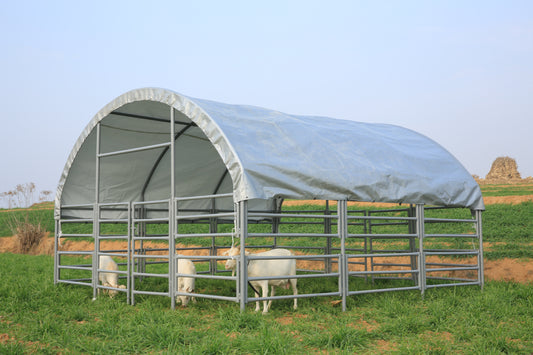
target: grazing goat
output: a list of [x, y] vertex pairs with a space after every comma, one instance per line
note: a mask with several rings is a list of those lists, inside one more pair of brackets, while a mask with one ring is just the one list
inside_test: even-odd
[[[296, 263], [295, 259], [260, 259], [258, 260], [250, 260], [247, 267], [248, 273], [248, 277], [267, 277], [296, 275]], [[254, 280], [249, 282], [254, 289], [256, 297], [260, 297], [257, 291], [258, 287], [262, 287], [262, 297], [268, 297], [268, 286], [271, 285], [271, 297], [275, 296], [275, 285], [287, 289], [292, 286], [294, 296], [298, 294], [297, 287], [297, 279], [275, 279], [271, 280]], [[236, 267], [236, 262], [234, 257], [240, 255], [240, 247], [232, 247], [223, 254], [233, 258], [227, 260], [225, 266], [226, 270], [230, 270], [234, 271]], [[246, 251], [245, 252], [246, 255], [264, 256], [289, 256], [294, 255], [289, 250], [283, 249], [273, 249], [268, 251], [252, 254]], [[266, 299], [263, 303], [263, 314], [266, 314], [270, 308], [272, 300], [269, 300], [267, 304]], [[255, 311], [259, 311], [260, 306], [257, 300]], [[297, 309], [297, 297], [294, 300], [294, 309]]]
[[[177, 278], [177, 288], [178, 292], [182, 292], [193, 293], [195, 288], [195, 277], [183, 277], [181, 276]], [[183, 274], [187, 274], [196, 275], [196, 269], [193, 262], [189, 259], [179, 258], [178, 254], [177, 265], [177, 272]], [[190, 296], [178, 296], [177, 300], [181, 301], [182, 306], [186, 307], [188, 303], [191, 298]], [[195, 298], [193, 296], [191, 301], [196, 302]]]
[[[102, 285], [106, 287], [110, 287], [123, 289], [127, 288], [123, 285], [118, 285], [118, 274], [113, 272], [99, 272], [99, 279]], [[115, 261], [109, 256], [99, 256], [99, 269], [111, 271], [118, 271], [118, 267]], [[108, 293], [111, 298], [115, 296], [119, 292], [115, 290], [110, 290], [104, 289], [103, 293]], [[98, 289], [98, 293], [101, 291]]]

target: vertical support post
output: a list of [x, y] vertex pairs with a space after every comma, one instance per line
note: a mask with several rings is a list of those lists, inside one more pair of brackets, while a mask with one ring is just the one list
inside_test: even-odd
[[479, 241], [478, 262], [478, 268], [479, 266], [478, 275], [478, 280], [482, 291], [483, 290], [484, 284], [484, 271], [483, 248], [483, 244], [482, 221], [482, 210], [475, 210], [476, 226]]
[[58, 248], [60, 240], [61, 229], [60, 228], [60, 223], [58, 219], [55, 219], [55, 230], [54, 251], [54, 284], [57, 284], [59, 279], [59, 261]]
[[[272, 220], [271, 230], [273, 235], [273, 248], [277, 248], [277, 234], [279, 233], [280, 219], [279, 217], [273, 217]], [[276, 212], [274, 213], [281, 214], [281, 208], [276, 199], [272, 199], [272, 210]]]
[[[416, 221], [408, 220], [408, 234], [416, 234]], [[415, 238], [410, 236], [409, 239], [409, 246], [410, 252], [415, 252], [417, 247], [416, 246]], [[410, 256], [411, 271], [416, 270], [417, 268], [417, 259], [415, 255]], [[411, 203], [408, 209], [408, 217], [410, 218], [416, 216], [416, 210]], [[418, 278], [413, 272], [411, 275], [414, 284], [417, 285], [418, 283]]]
[[[139, 255], [145, 255], [146, 253], [144, 246], [144, 237], [146, 237], [146, 222], [138, 222], [138, 236], [142, 238], [139, 242]], [[137, 269], [139, 273], [146, 273], [146, 258], [140, 258], [137, 262]], [[139, 219], [146, 219], [148, 214], [145, 205], [141, 205], [139, 209]], [[140, 276], [141, 281], [143, 278], [143, 276]]]
[[132, 202], [127, 203], [128, 213], [128, 217], [127, 228], [128, 232], [127, 261], [127, 278], [126, 280], [127, 284], [127, 288], [126, 292], [127, 296], [127, 304], [132, 304], [131, 297], [132, 292], [131, 288], [132, 284], [132, 278], [131, 276], [133, 272], [133, 267], [132, 263], [133, 259], [132, 244], [133, 239], [132, 226], [133, 213], [132, 208]]
[[347, 237], [347, 200], [339, 200], [338, 203], [337, 213], [338, 215], [338, 231], [340, 239], [340, 243], [341, 251], [338, 263], [339, 263], [339, 273], [342, 302], [342, 311], [346, 311], [346, 303], [348, 291], [348, 259], [346, 255], [346, 250], [345, 246]]
[[168, 224], [169, 242], [168, 251], [169, 271], [169, 296], [171, 299], [171, 309], [174, 310], [176, 305], [176, 298], [175, 296], [177, 287], [176, 283], [177, 283], [176, 273], [181, 271], [177, 269], [177, 259], [175, 247], [174, 230], [174, 223], [175, 219], [172, 212], [173, 211], [174, 199], [170, 197], [169, 202], [169, 220]]
[[[218, 232], [218, 222], [216, 217], [214, 217], [209, 219], [209, 233], [212, 234], [210, 252], [210, 256], [217, 256], [217, 250], [215, 234]], [[215, 274], [217, 270], [217, 264], [215, 259], [209, 259], [209, 270], [211, 275]], [[215, 215], [216, 211], [216, 198], [211, 198], [211, 209], [210, 213]]]
[[168, 226], [169, 236], [169, 291], [171, 299], [171, 308], [175, 310], [176, 297], [175, 297], [177, 286], [176, 269], [176, 257], [175, 236], [176, 230], [175, 226], [176, 222], [175, 205], [175, 148], [174, 144], [175, 140], [175, 110], [171, 105], [170, 110], [170, 188], [169, 211], [169, 222]]
[[[368, 246], [367, 244], [368, 250], [368, 254], [373, 254], [374, 252], [373, 248], [372, 227], [372, 219], [368, 219]], [[370, 271], [374, 271], [374, 257], [370, 256]], [[373, 285], [375, 280], [374, 278], [374, 274], [371, 274], [370, 278], [372, 283]], [[368, 266], [367, 260], [365, 257], [365, 271], [368, 269], [367, 264]], [[371, 217], [371, 211], [368, 211], [368, 216]]]
[[[136, 216], [136, 212], [133, 203], [130, 204], [132, 211], [132, 215], [131, 232], [130, 230], [131, 238], [131, 258], [132, 268], [129, 274], [130, 284], [131, 289], [128, 291], [131, 295], [131, 305], [135, 305], [135, 292], [134, 294], [135, 286], [135, 279], [134, 272], [140, 273], [141, 269], [140, 260], [136, 260], [135, 256], [136, 254], [136, 243], [134, 239], [133, 239], [136, 235], [136, 229], [135, 224], [133, 220], [136, 218], [140, 218], [141, 218], [141, 211], [139, 208], [138, 211], [139, 211], [137, 217]], [[138, 230], [137, 228], [137, 234], [141, 235], [141, 227], [137, 221]], [[141, 251], [142, 247], [139, 247], [139, 254]]]
[[240, 290], [238, 297], [241, 312], [245, 311], [246, 304], [248, 300], [248, 290], [247, 283], [248, 279], [247, 272], [247, 260], [245, 252], [246, 239], [248, 232], [248, 204], [246, 200], [244, 200], [237, 203], [237, 212], [238, 216], [237, 223], [237, 234], [240, 240], [240, 263], [238, 263], [239, 270], [238, 275], [238, 284], [237, 289]]
[[[325, 255], [331, 254], [332, 244], [332, 238], [333, 237], [329, 236], [326, 239], [326, 246], [324, 252]], [[327, 234], [331, 234], [331, 219], [329, 218], [324, 218], [324, 233]], [[331, 258], [326, 258], [325, 260], [324, 258], [325, 266], [325, 273], [331, 273], [332, 267], [331, 268], [332, 263]], [[332, 213], [331, 212], [329, 208], [329, 200], [326, 200], [326, 204], [325, 215], [328, 216]]]
[[419, 243], [419, 260], [418, 264], [419, 278], [419, 285], [421, 292], [422, 298], [425, 292], [426, 286], [426, 274], [425, 261], [424, 244], [425, 226], [424, 222], [425, 218], [424, 213], [424, 204], [416, 204], [416, 212], [417, 232]]
[[99, 235], [100, 231], [99, 224], [99, 205], [100, 169], [100, 147], [101, 129], [101, 125], [99, 122], [97, 125], [96, 140], [95, 179], [95, 201], [93, 209], [93, 237], [94, 245], [92, 265], [92, 277], [93, 295], [93, 299], [95, 299], [97, 295], [98, 276], [99, 256], [98, 257], [99, 249]]
[[[365, 218], [363, 220], [363, 233], [365, 234], [364, 241], [364, 249], [363, 253], [368, 255], [368, 235], [369, 231], [367, 227], [367, 222], [369, 221]], [[368, 257], [364, 256], [364, 272], [368, 271]], [[365, 274], [365, 282], [368, 282], [368, 274]], [[364, 217], [368, 216], [367, 215], [367, 211], [366, 209], [363, 213]]]

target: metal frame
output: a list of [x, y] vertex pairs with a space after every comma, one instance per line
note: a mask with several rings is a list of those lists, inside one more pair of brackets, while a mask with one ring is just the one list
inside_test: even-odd
[[[324, 261], [324, 270], [299, 270], [296, 279], [331, 278], [338, 280], [338, 289], [319, 293], [300, 293], [297, 298], [328, 296], [341, 297], [342, 311], [346, 310], [348, 297], [361, 294], [405, 290], [420, 290], [422, 297], [428, 288], [464, 285], [479, 285], [483, 289], [483, 255], [481, 210], [472, 211], [472, 219], [448, 220], [424, 217], [427, 208], [422, 204], [395, 211], [407, 211], [407, 217], [378, 215], [392, 210], [369, 211], [349, 209], [347, 201], [337, 201], [337, 211], [331, 209], [328, 200], [324, 211], [281, 211], [273, 200], [273, 211], [250, 211], [247, 200], [235, 202], [235, 211], [220, 211], [216, 209], [216, 199], [233, 198], [233, 194], [217, 194], [226, 173], [222, 175], [212, 195], [184, 197], [177, 197], [175, 190], [175, 140], [192, 125], [175, 121], [175, 109], [171, 107], [168, 121], [170, 125], [168, 142], [112, 152], [100, 153], [101, 127], [99, 122], [96, 127], [95, 204], [60, 206], [60, 210], [70, 209], [88, 211], [93, 215], [89, 218], [56, 219], [55, 223], [54, 282], [93, 287], [93, 297], [97, 296], [99, 289], [110, 289], [126, 292], [128, 303], [134, 304], [136, 294], [171, 297], [171, 309], [176, 307], [176, 296], [194, 295], [177, 291], [177, 277], [186, 276], [198, 279], [224, 280], [235, 284], [235, 297], [195, 293], [194, 297], [237, 302], [241, 311], [245, 310], [246, 304], [254, 301], [295, 298], [295, 295], [280, 295], [273, 297], [249, 297], [247, 283], [251, 280], [277, 279], [274, 277], [250, 278], [247, 274], [248, 263], [253, 260], [282, 258], [247, 255], [243, 246], [237, 259], [236, 276], [220, 275], [226, 271], [218, 270], [217, 262], [228, 258], [217, 254], [224, 247], [217, 244], [217, 237], [232, 237], [234, 233], [218, 233], [219, 223], [234, 224], [235, 236], [241, 245], [250, 248], [280, 247], [304, 250], [307, 255], [294, 255], [288, 258], [299, 260], [308, 259]], [[165, 148], [161, 156], [170, 151], [170, 198], [156, 201], [144, 201], [144, 190], [140, 201], [100, 203], [101, 158], [160, 148]], [[178, 256], [198, 262], [209, 262], [209, 270], [192, 275], [181, 274], [176, 268], [178, 257], [176, 253], [176, 240], [193, 237], [211, 237], [211, 245], [201, 249], [209, 249], [209, 256]], [[120, 265], [127, 268], [117, 272], [126, 282], [126, 290], [100, 286], [97, 278], [99, 274], [98, 260], [101, 255], [124, 257], [128, 260]], [[461, 250], [447, 249], [433, 250], [426, 246], [434, 238], [470, 238], [479, 242], [477, 249]], [[426, 234], [426, 223], [474, 223], [476, 234]], [[95, 248], [91, 251], [61, 251], [59, 247], [62, 238], [92, 238]], [[476, 264], [429, 263], [426, 258], [434, 255], [459, 255], [477, 257]], [[137, 289], [138, 284], [148, 277], [168, 278], [168, 292], [159, 292]], [[290, 247], [280, 242], [285, 238], [311, 238], [324, 239], [324, 247]], [[280, 231], [288, 224], [323, 225], [322, 233], [288, 233]], [[477, 270], [477, 279], [431, 277], [431, 272]], [[408, 248], [404, 250], [386, 250], [374, 248], [376, 240], [407, 240]], [[179, 233], [179, 225], [184, 223], [204, 223], [209, 225], [209, 233]], [[86, 223], [92, 225], [92, 232], [88, 234], [63, 233], [63, 226], [69, 223]], [[210, 208], [203, 210], [180, 210], [180, 201], [211, 200]], [[101, 250], [100, 242], [107, 239], [123, 239], [128, 241], [126, 250]], [[373, 283], [381, 278], [411, 280], [414, 285], [380, 288]], [[127, 235], [104, 235], [101, 227], [108, 223], [117, 223], [126, 225]], [[91, 264], [68, 265], [62, 262], [63, 255], [92, 256]], [[385, 225], [406, 225], [406, 234], [374, 233], [373, 229]], [[168, 224], [168, 232], [163, 235], [152, 235], [146, 231], [149, 224]], [[90, 273], [90, 277], [64, 278], [61, 271], [70, 269]], [[375, 262], [375, 258], [389, 258], [397, 256], [410, 257], [410, 263]], [[271, 233], [252, 232], [249, 227], [255, 223], [271, 224]], [[144, 248], [147, 240], [168, 242], [168, 247], [160, 250]], [[372, 289], [353, 289], [356, 281], [362, 278], [372, 280]], [[168, 269], [163, 273], [147, 272], [147, 266], [168, 263]], [[253, 240], [257, 237], [274, 237], [272, 245], [254, 245]], [[124, 218], [106, 218], [103, 214], [118, 210], [127, 212]], [[150, 217], [153, 205], [164, 206], [156, 210], [166, 217]], [[175, 124], [185, 125], [176, 135]], [[355, 227], [364, 229], [362, 233], [352, 233]], [[128, 114], [132, 118], [147, 119], [147, 117]], [[354, 247], [353, 241], [361, 242], [363, 247]], [[165, 251], [163, 255], [149, 254], [156, 251]], [[353, 266], [363, 270], [349, 270]], [[334, 272], [335, 263], [338, 270]]]

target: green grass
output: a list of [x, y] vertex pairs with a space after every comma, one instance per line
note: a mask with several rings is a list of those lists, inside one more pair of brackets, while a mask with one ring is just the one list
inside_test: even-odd
[[[48, 256], [13, 255], [0, 253], [0, 354], [113, 353], [130, 354], [218, 354], [259, 353], [263, 354], [352, 353], [444, 354], [453, 353], [496, 354], [500, 353], [529, 354], [533, 352], [533, 285], [489, 281], [482, 292], [477, 286], [428, 289], [423, 299], [417, 291], [389, 292], [348, 297], [348, 310], [344, 312], [332, 302], [339, 298], [299, 299], [299, 310], [293, 312], [291, 300], [276, 300], [267, 316], [253, 313], [254, 304], [249, 304], [243, 314], [236, 303], [202, 299], [186, 308], [171, 310], [169, 297], [136, 296], [136, 306], [128, 306], [123, 292], [113, 299], [101, 297], [92, 302], [92, 288], [63, 284], [53, 285], [53, 259]], [[517, 204], [488, 205], [483, 215], [483, 239], [491, 245], [485, 251], [485, 259], [516, 258], [533, 258], [532, 228], [533, 202]], [[198, 279], [196, 285], [199, 292], [234, 296], [235, 285], [230, 281]], [[298, 284], [302, 293], [324, 292], [337, 287], [334, 279], [301, 279]], [[429, 217], [470, 218], [469, 210], [428, 210]], [[139, 289], [166, 291], [168, 286], [163, 279], [148, 278], [137, 285]], [[53, 231], [53, 210], [30, 210], [42, 219], [49, 230]], [[282, 240], [288, 244], [305, 243], [323, 245], [323, 238], [294, 238]], [[405, 226], [375, 226], [374, 233], [405, 232]], [[69, 225], [68, 233], [92, 233], [91, 224]], [[445, 233], [454, 224], [436, 224], [425, 226], [430, 233]], [[5, 219], [9, 213], [27, 213], [19, 210], [12, 212], [0, 212], [0, 236], [8, 236]], [[321, 226], [305, 227], [281, 226], [290, 232], [320, 232]], [[103, 232], [109, 234], [124, 233], [124, 225], [105, 225]], [[186, 233], [207, 229], [205, 225], [182, 225], [180, 231]], [[370, 285], [359, 279], [350, 281], [350, 289], [367, 289]], [[87, 264], [91, 259], [65, 256], [71, 264]], [[269, 232], [270, 225], [249, 225], [252, 232]], [[471, 241], [452, 240], [452, 247], [468, 247]], [[167, 226], [151, 226], [151, 233], [166, 233]], [[383, 288], [398, 286], [392, 281], [376, 280]], [[289, 210], [320, 210], [318, 206], [299, 206]], [[188, 240], [196, 244], [210, 244], [210, 238]], [[511, 187], [486, 193], [513, 194]], [[461, 233], [473, 232], [470, 224], [464, 224]], [[257, 243], [272, 242], [267, 238], [256, 238]], [[221, 226], [221, 232], [229, 232], [232, 226]], [[81, 277], [89, 277], [86, 272], [74, 270]], [[398, 244], [388, 243], [388, 248], [401, 248]], [[221, 238], [224, 245], [229, 244], [229, 238]], [[353, 226], [351, 232], [357, 232], [361, 227]], [[397, 212], [387, 214], [395, 217]]]
[[[269, 314], [264, 316], [253, 312], [251, 304], [243, 314], [236, 303], [202, 299], [186, 308], [169, 309], [170, 300], [166, 297], [146, 296], [136, 298], [136, 306], [127, 306], [125, 295], [121, 294], [113, 299], [103, 296], [92, 302], [92, 288], [62, 284], [53, 285], [52, 277], [53, 261], [51, 257], [8, 254], [1, 254], [0, 267], [0, 354], [23, 354], [28, 353], [51, 354], [61, 353], [122, 354], [227, 354], [258, 353], [265, 354], [344, 353], [388, 353], [409, 354], [432, 353], [437, 354], [459, 353], [494, 354], [501, 353], [530, 354], [533, 350], [533, 286], [502, 282], [487, 282], [483, 291], [476, 287], [442, 288], [427, 290], [423, 299], [418, 291], [409, 291], [362, 295], [348, 298], [348, 309], [345, 313], [331, 303], [338, 298], [300, 299], [298, 311], [292, 311], [290, 299], [275, 301]], [[196, 280], [199, 288], [216, 289], [221, 286], [212, 280]], [[301, 287], [305, 292], [322, 286], [302, 282]]]
[[482, 214], [483, 224], [483, 232], [484, 240], [489, 241], [523, 241], [532, 241], [533, 233], [533, 202], [529, 201], [514, 205], [504, 204], [486, 205], [486, 211]]
[[526, 243], [513, 242], [505, 243], [499, 243], [495, 245], [492, 245], [484, 250], [484, 260], [494, 260], [506, 258], [521, 259], [533, 259], [533, 242], [530, 241]]
[[513, 185], [480, 185], [483, 196], [514, 196], [529, 195], [533, 194], [533, 184], [517, 184]]
[[[423, 299], [417, 291], [388, 292], [349, 297], [346, 313], [333, 304], [338, 298], [299, 299], [299, 310], [293, 312], [291, 300], [276, 300], [267, 316], [253, 313], [251, 303], [243, 314], [236, 303], [202, 299], [186, 308], [170, 309], [170, 298], [138, 295], [135, 306], [127, 306], [125, 293], [113, 298], [101, 297], [92, 302], [92, 288], [62, 284], [53, 285], [53, 258], [48, 256], [13, 255], [8, 253], [0, 255], [0, 354], [55, 354], [59, 353], [124, 354], [227, 354], [258, 353], [265, 354], [350, 353], [447, 354], [451, 353], [496, 354], [503, 353], [532, 354], [533, 347], [533, 285], [489, 281], [482, 292], [478, 287], [447, 287], [427, 290]], [[533, 201], [516, 205], [487, 205], [483, 217], [484, 240], [490, 244], [485, 253], [485, 259], [515, 258], [533, 259]], [[483, 185], [482, 189], [484, 196], [504, 196], [533, 194], [532, 185]], [[227, 281], [198, 279], [197, 289], [206, 293], [232, 295], [235, 286]], [[302, 293], [320, 292], [336, 288], [334, 279], [300, 279], [299, 284]], [[41, 220], [49, 231], [54, 230], [53, 209], [35, 210], [27, 211]], [[471, 218], [468, 210], [436, 210], [427, 213], [430, 217]], [[150, 278], [137, 285], [141, 289], [166, 291], [167, 287], [163, 279]], [[6, 219], [10, 213], [26, 213], [26, 210], [0, 211], [0, 236], [9, 236]], [[69, 226], [68, 233], [91, 233], [92, 225], [79, 224]], [[378, 226], [375, 233], [405, 232], [405, 226]], [[288, 244], [304, 243], [322, 245], [324, 240], [295, 238], [282, 241]], [[445, 233], [451, 226], [439, 224], [426, 226], [431, 233]], [[106, 225], [103, 233], [123, 233], [124, 225]], [[186, 233], [207, 228], [199, 225], [182, 225], [180, 231]], [[351, 281], [350, 289], [365, 289], [370, 286], [361, 280]], [[251, 225], [250, 230], [257, 232], [268, 232], [270, 227], [265, 225]], [[150, 226], [152, 233], [166, 233], [166, 226]], [[89, 259], [66, 257], [74, 264], [87, 264]], [[309, 231], [305, 227], [285, 226], [289, 232]], [[210, 240], [206, 238], [187, 241], [196, 244], [209, 244]], [[316, 206], [299, 206], [289, 210], [320, 209]], [[377, 280], [384, 287], [395, 287], [392, 281]], [[455, 247], [464, 247], [464, 241], [453, 241]], [[471, 232], [471, 226], [465, 224], [462, 233]], [[229, 232], [232, 226], [221, 226], [221, 232]], [[315, 226], [310, 229], [316, 233], [323, 227]], [[257, 243], [266, 243], [271, 241], [262, 237]], [[353, 226], [351, 232], [357, 232], [359, 227]], [[390, 243], [386, 247], [401, 247]], [[84, 272], [74, 271], [85, 277]]]

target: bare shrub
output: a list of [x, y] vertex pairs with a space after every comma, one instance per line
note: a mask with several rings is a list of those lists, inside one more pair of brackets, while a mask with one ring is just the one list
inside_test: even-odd
[[16, 244], [18, 249], [18, 252], [26, 254], [39, 245], [46, 234], [46, 230], [42, 226], [40, 222], [36, 221], [30, 221], [28, 211], [22, 216], [10, 219], [9, 224], [10, 224], [10, 228], [15, 235]]
[[[35, 213], [30, 213], [30, 209], [23, 209], [30, 206], [34, 203], [36, 191], [34, 183], [18, 184], [15, 189], [0, 194], [1, 197], [7, 200], [9, 208], [16, 208], [8, 215], [7, 222], [8, 227], [15, 236], [16, 246], [17, 252], [22, 253], [28, 253], [33, 249], [39, 246], [46, 234], [46, 230], [40, 219], [41, 214]], [[46, 191], [42, 191], [39, 196], [39, 202], [45, 201], [52, 192]]]

